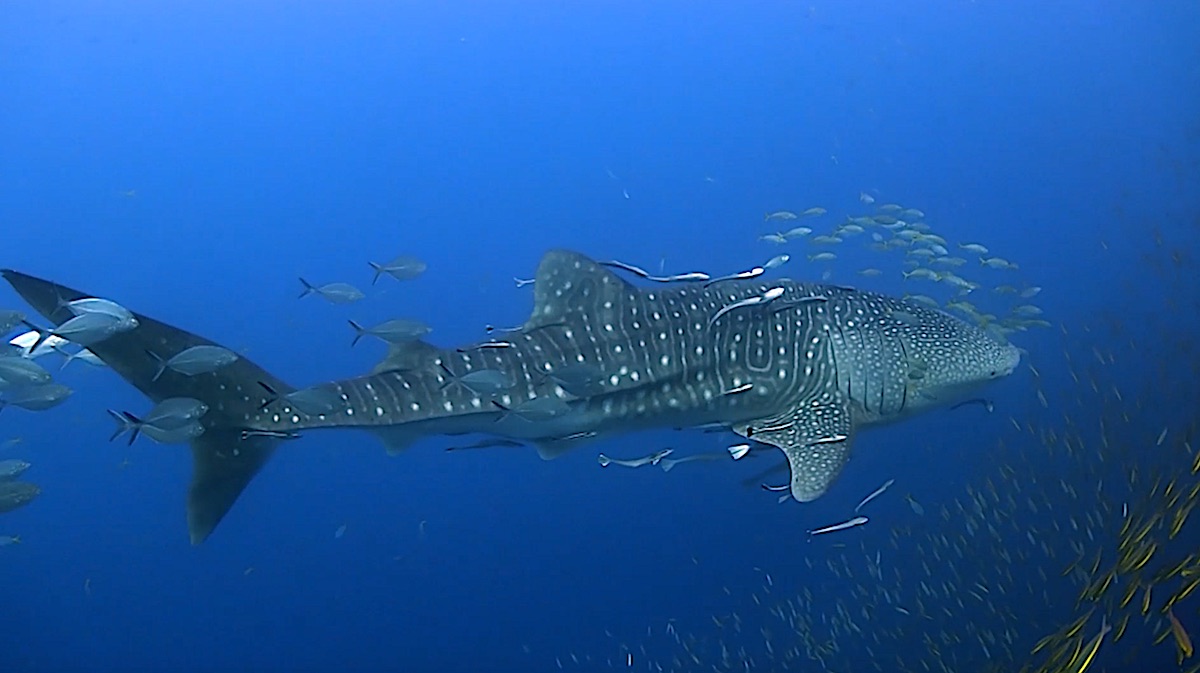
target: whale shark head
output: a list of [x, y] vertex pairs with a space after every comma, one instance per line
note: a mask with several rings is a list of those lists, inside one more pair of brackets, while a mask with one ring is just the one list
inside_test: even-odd
[[987, 384], [1011, 374], [1020, 362], [1020, 350], [997, 336], [974, 325], [958, 320], [938, 322], [940, 328], [936, 334], [923, 334], [918, 331], [910, 336], [915, 356], [920, 362], [910, 368], [913, 387], [918, 394], [913, 406], [915, 411], [956, 402], [968, 397]]

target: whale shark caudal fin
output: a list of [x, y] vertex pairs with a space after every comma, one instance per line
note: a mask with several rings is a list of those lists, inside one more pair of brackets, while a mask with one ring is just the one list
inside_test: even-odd
[[[281, 396], [295, 390], [244, 357], [213, 372], [187, 376], [169, 369], [160, 372], [159, 359], [165, 360], [188, 348], [199, 345], [217, 345], [205, 339], [135, 312], [137, 328], [117, 334], [89, 347], [110, 368], [156, 403], [171, 397], [189, 397], [205, 402], [210, 409], [200, 420], [206, 431], [190, 443], [193, 456], [193, 475], [188, 495], [188, 525], [192, 544], [198, 544], [205, 540], [229, 510], [242, 491], [270, 458], [279, 440], [276, 436], [242, 435], [244, 419], [267, 401], [264, 384]], [[56, 326], [73, 317], [64, 303], [92, 295], [11, 270], [0, 270], [3, 276], [28, 304]]]

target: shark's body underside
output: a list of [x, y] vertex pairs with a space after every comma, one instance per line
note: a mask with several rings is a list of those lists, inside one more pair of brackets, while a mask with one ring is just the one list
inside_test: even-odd
[[[191, 442], [195, 470], [188, 503], [189, 530], [195, 544], [207, 537], [284, 437], [318, 428], [359, 428], [376, 432], [393, 451], [424, 435], [483, 433], [518, 439], [535, 445], [543, 457], [552, 458], [586, 438], [641, 428], [723, 424], [741, 436], [782, 449], [791, 468], [791, 494], [801, 502], [818, 498], [845, 465], [855, 430], [952, 403], [987, 381], [1010, 374], [1019, 359], [1018, 350], [980, 329], [944, 313], [898, 299], [836, 286], [760, 279], [639, 289], [581, 254], [554, 250], [545, 255], [536, 274], [534, 312], [521, 329], [491, 341], [455, 349], [441, 349], [420, 341], [394, 347], [371, 374], [313, 387], [336, 405], [325, 414], [303, 414], [286, 395], [296, 390], [244, 358], [210, 373], [187, 376], [169, 370], [155, 380], [160, 359], [210, 341], [137, 313], [138, 327], [91, 346], [92, 351], [153, 401], [187, 396], [207, 403], [203, 434]], [[2, 274], [26, 300], [56, 326], [71, 317], [63, 302], [90, 295], [13, 271]], [[490, 370], [489, 386], [467, 385], [470, 373]], [[729, 309], [774, 290], [775, 299]]]

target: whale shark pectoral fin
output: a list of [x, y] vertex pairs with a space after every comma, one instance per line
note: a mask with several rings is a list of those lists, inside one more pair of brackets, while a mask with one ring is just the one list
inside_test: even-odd
[[839, 441], [788, 447], [781, 447], [788, 460], [791, 472], [791, 493], [796, 500], [802, 502], [812, 501], [823, 495], [844, 466], [849, 456], [850, 443], [847, 438]]
[[734, 431], [756, 441], [779, 447], [786, 457], [791, 471], [791, 493], [796, 500], [802, 502], [812, 501], [823, 495], [848, 461], [853, 432], [850, 408], [838, 395], [811, 400], [799, 406], [789, 415], [776, 419], [767, 419], [736, 427]]
[[193, 461], [193, 475], [188, 494], [187, 511], [188, 526], [191, 543], [196, 546], [208, 537], [232, 506], [247, 485], [270, 458], [279, 440], [271, 437], [253, 436], [243, 439], [239, 433], [212, 429], [191, 442]]

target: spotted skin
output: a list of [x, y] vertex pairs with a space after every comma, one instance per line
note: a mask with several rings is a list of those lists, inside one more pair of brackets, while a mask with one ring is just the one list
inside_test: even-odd
[[[546, 255], [536, 277], [534, 311], [520, 332], [505, 336], [511, 347], [495, 349], [428, 350], [424, 360], [405, 368], [327, 384], [341, 396], [345, 407], [324, 417], [306, 417], [293, 409], [268, 407], [245, 419], [247, 427], [289, 432], [321, 427], [410, 427], [412, 431], [391, 436], [396, 445], [425, 434], [440, 432], [486, 432], [534, 442], [546, 458], [565, 450], [558, 438], [585, 433], [597, 434], [656, 426], [725, 423], [742, 435], [782, 448], [792, 469], [792, 495], [805, 502], [821, 495], [846, 462], [852, 437], [858, 428], [892, 421], [957, 400], [981, 384], [1010, 373], [1018, 360], [1017, 350], [970, 325], [943, 312], [889, 297], [836, 286], [792, 282], [728, 281], [705, 287], [695, 284], [666, 289], [640, 289], [581, 255], [557, 250]], [[478, 395], [462, 386], [447, 386], [446, 368], [459, 375], [491, 368], [508, 373], [517, 384], [498, 395]], [[577, 397], [555, 383], [550, 373], [573, 363], [585, 363], [603, 373], [591, 395]], [[534, 423], [501, 412], [545, 395], [560, 398], [571, 412]], [[783, 295], [772, 303], [729, 311], [710, 325], [711, 318], [726, 307], [764, 294], [773, 288], [783, 288]]]
[[[536, 274], [534, 309], [521, 330], [503, 336], [507, 346], [441, 349], [420, 341], [394, 345], [387, 359], [368, 375], [321, 384], [339, 402], [329, 414], [308, 415], [292, 407], [284, 396], [292, 389], [243, 358], [229, 367], [189, 378], [166, 372], [159, 383], [148, 379], [156, 370], [139, 349], [146, 342], [165, 355], [208, 341], [149, 319], [142, 327], [97, 345], [93, 351], [153, 399], [182, 395], [206, 401], [212, 410], [206, 417], [196, 469], [240, 459], [241, 448], [252, 448], [264, 463], [278, 438], [321, 428], [363, 428], [377, 433], [393, 451], [429, 434], [488, 433], [534, 444], [544, 458], [554, 457], [585, 438], [642, 428], [721, 424], [746, 437], [781, 448], [791, 465], [791, 495], [804, 502], [820, 496], [845, 465], [855, 431], [956, 401], [979, 386], [1011, 372], [1019, 358], [1015, 348], [946, 313], [893, 298], [837, 286], [758, 278], [641, 289], [580, 254], [554, 250], [545, 255]], [[10, 271], [4, 276], [40, 311], [53, 292], [75, 297], [74, 291]], [[251, 471], [212, 502], [192, 502], [190, 508], [223, 509], [192, 535], [203, 540], [252, 476]], [[485, 395], [453, 379], [484, 370], [502, 371], [514, 385]], [[583, 364], [597, 379], [566, 391], [555, 379], [554, 371]], [[727, 310], [742, 301], [779, 294], [778, 298]], [[231, 432], [247, 437], [252, 446], [229, 445]], [[47, 318], [60, 321], [51, 301]]]

